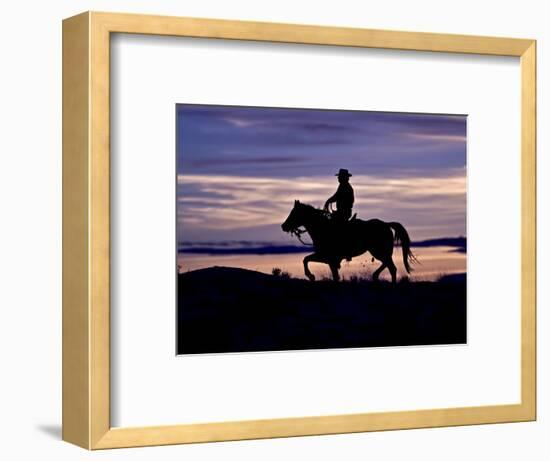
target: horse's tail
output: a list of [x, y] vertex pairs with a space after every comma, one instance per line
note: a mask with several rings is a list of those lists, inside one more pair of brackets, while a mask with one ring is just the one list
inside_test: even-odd
[[410, 264], [417, 262], [417, 260], [411, 250], [411, 243], [410, 238], [406, 230], [403, 225], [397, 222], [391, 222], [387, 224], [394, 230], [395, 234], [395, 238], [394, 240], [396, 244], [401, 243], [402, 250], [403, 254], [403, 260], [404, 266], [408, 274], [412, 271]]

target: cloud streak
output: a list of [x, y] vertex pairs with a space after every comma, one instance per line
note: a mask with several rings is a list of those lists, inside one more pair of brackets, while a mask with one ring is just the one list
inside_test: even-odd
[[466, 234], [466, 157], [467, 117], [462, 115], [449, 115], [222, 106], [192, 105], [177, 105], [178, 241], [266, 240], [286, 243], [290, 238], [279, 229], [295, 199], [320, 207], [338, 186], [334, 174], [341, 168], [347, 168], [353, 173], [352, 184], [355, 190], [356, 201], [354, 210], [363, 219], [375, 218], [403, 222], [415, 240]]
[[[180, 240], [190, 240], [211, 239], [216, 240], [239, 239], [243, 234], [254, 235], [254, 229], [258, 229], [257, 238], [277, 241], [286, 238], [279, 227], [288, 214], [295, 199], [320, 207], [336, 187], [334, 177], [295, 178], [243, 177], [228, 175], [190, 175], [180, 174], [178, 178], [178, 225]], [[465, 235], [466, 180], [464, 174], [437, 178], [382, 178], [364, 175], [353, 176], [356, 199], [355, 209], [360, 217], [400, 221], [407, 226], [416, 239], [451, 235]]]
[[343, 160], [349, 168], [367, 174], [409, 175], [421, 167], [426, 175], [440, 175], [445, 168], [464, 166], [466, 155], [466, 116], [460, 116], [352, 111], [189, 105], [178, 105], [177, 150], [179, 171], [212, 174], [231, 174], [251, 176], [264, 176], [265, 172], [260, 165], [267, 163], [274, 164], [269, 175], [278, 177], [326, 175], [338, 159]]

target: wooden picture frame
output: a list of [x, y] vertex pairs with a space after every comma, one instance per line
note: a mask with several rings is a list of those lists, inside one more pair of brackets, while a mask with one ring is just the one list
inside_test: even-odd
[[[87, 12], [63, 21], [63, 440], [89, 449], [97, 449], [232, 440], [357, 432], [536, 420], [536, 187], [535, 183], [536, 127], [536, 42], [532, 40], [281, 24], [91, 12]], [[111, 428], [110, 421], [110, 180], [109, 122], [110, 36], [114, 33], [148, 34], [391, 49], [510, 56], [521, 57], [521, 262], [521, 400], [519, 404], [277, 419], [148, 427]]]

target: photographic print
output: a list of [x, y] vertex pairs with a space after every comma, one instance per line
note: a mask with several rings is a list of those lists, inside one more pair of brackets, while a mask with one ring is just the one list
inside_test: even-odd
[[466, 192], [467, 115], [382, 112], [368, 111], [178, 104], [176, 108], [177, 202], [177, 354], [191, 354], [455, 344], [467, 343], [466, 261], [467, 257], [466, 213]]

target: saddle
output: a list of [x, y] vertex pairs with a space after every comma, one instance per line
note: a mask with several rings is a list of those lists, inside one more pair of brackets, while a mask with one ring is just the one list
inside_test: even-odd
[[357, 219], [357, 213], [355, 213], [346, 221], [344, 221], [339, 218], [338, 218], [333, 214], [328, 214], [329, 219], [334, 222], [337, 222], [343, 224], [351, 223]]
[[[357, 221], [357, 213], [354, 213], [351, 218], [346, 221], [341, 220], [332, 216], [331, 217], [333, 224], [333, 228], [334, 236], [338, 239], [346, 240], [348, 237], [347, 233], [350, 232], [350, 225]], [[348, 262], [352, 260], [352, 256], [346, 253], [344, 257]]]

